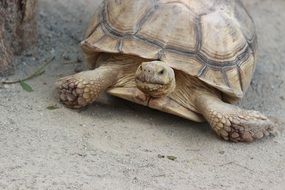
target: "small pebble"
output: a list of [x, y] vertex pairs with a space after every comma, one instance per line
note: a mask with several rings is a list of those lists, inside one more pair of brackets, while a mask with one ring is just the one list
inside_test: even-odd
[[79, 72], [83, 71], [83, 69], [81, 65], [79, 65], [75, 67], [74, 70], [75, 73], [79, 73]]
[[70, 60], [70, 57], [69, 56], [64, 54], [63, 56], [64, 60]]
[[219, 154], [224, 154], [226, 152], [224, 151], [219, 151]]
[[78, 55], [77, 60], [77, 62], [80, 63], [82, 62], [81, 56], [80, 58]]

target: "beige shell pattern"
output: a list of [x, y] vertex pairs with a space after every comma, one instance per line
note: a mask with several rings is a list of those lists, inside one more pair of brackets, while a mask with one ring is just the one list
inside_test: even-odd
[[[194, 76], [225, 93], [230, 101], [241, 98], [249, 86], [255, 69], [256, 59], [256, 47], [257, 41], [254, 24], [251, 18], [241, 2], [237, 0], [127, 0], [106, 0], [96, 13], [86, 33], [86, 38], [81, 44], [83, 51], [87, 54], [97, 55], [93, 52], [102, 52], [119, 53], [135, 55], [144, 58], [163, 61], [175, 69], [180, 70], [192, 76]], [[89, 64], [93, 64], [96, 57], [93, 56]]]

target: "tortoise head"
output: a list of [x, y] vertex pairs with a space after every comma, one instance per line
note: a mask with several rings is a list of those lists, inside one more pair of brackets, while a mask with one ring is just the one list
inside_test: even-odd
[[165, 63], [160, 61], [153, 61], [151, 62], [143, 62], [138, 68], [136, 72], [136, 84], [138, 88], [139, 89], [147, 95], [158, 98], [169, 94], [174, 91], [176, 84], [175, 79], [175, 75], [174, 70]]

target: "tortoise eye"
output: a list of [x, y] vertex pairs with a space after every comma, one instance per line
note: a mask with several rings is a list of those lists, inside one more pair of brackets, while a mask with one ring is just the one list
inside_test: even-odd
[[164, 74], [165, 70], [164, 72], [164, 69], [159, 72], [160, 75]]

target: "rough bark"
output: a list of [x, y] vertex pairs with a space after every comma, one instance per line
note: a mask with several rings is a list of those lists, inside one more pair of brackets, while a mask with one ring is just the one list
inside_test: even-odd
[[0, 75], [3, 73], [8, 71], [11, 70], [12, 66], [11, 64], [12, 60], [12, 53], [10, 43], [8, 43], [9, 39], [8, 41], [6, 37], [4, 34], [5, 27], [4, 24], [4, 17], [2, 16], [2, 12], [0, 12]]
[[35, 44], [37, 38], [36, 17], [37, 0], [0, 0], [0, 75], [8, 71], [13, 67], [12, 63], [14, 54], [19, 55], [24, 50], [31, 47]]

